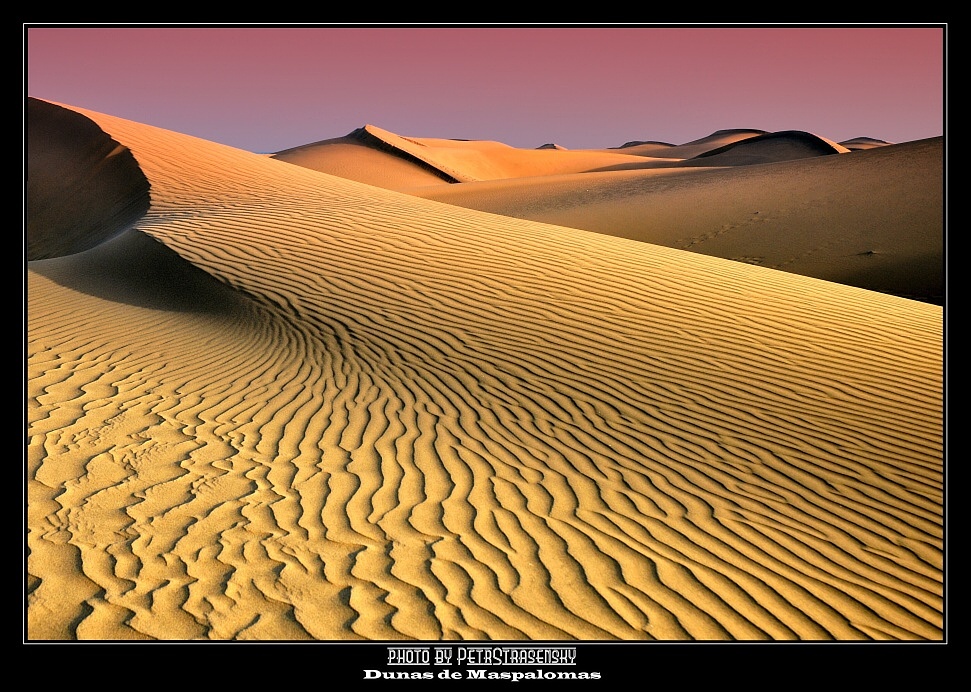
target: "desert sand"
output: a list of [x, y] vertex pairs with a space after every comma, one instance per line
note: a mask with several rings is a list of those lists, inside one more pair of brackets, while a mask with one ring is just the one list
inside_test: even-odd
[[368, 124], [349, 135], [266, 156], [65, 104], [27, 99], [26, 312], [26, 634], [27, 640], [496, 641], [942, 641], [945, 637], [944, 241], [943, 138], [893, 144], [863, 137], [840, 144], [815, 133], [727, 129], [683, 145], [644, 141], [608, 150], [570, 151], [554, 143], [528, 151], [493, 142], [412, 139]]

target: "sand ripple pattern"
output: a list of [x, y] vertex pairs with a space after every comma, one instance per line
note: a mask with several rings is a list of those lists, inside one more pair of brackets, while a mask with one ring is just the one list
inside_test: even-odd
[[28, 355], [29, 633], [32, 638], [479, 640], [775, 640], [941, 639], [943, 630], [942, 309], [933, 306], [719, 259], [416, 199], [107, 116], [87, 114], [135, 155], [152, 186], [152, 208], [136, 227], [236, 291], [239, 298], [221, 314], [193, 318], [84, 297], [91, 314], [60, 310], [64, 288], [32, 274]]

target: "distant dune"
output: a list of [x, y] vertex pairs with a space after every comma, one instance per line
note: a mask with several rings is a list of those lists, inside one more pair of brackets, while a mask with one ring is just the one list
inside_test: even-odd
[[888, 145], [890, 143], [883, 140], [867, 137], [858, 137], [839, 143], [850, 150], [859, 150]]
[[717, 131], [709, 135], [693, 141], [678, 145], [672, 145], [653, 141], [641, 142], [629, 142], [621, 148], [624, 154], [685, 160], [715, 149], [734, 143], [762, 135], [767, 134], [764, 130], [750, 129], [726, 129]]
[[344, 137], [321, 141], [271, 154], [272, 158], [349, 179], [390, 189], [396, 189], [457, 182], [453, 177], [420, 159], [389, 145], [368, 132], [367, 126], [356, 130]]
[[[766, 266], [809, 253], [838, 268], [837, 249], [856, 263], [939, 258], [941, 226], [931, 222], [942, 142], [931, 140], [758, 164], [596, 171], [638, 153], [516, 149], [499, 143], [409, 139], [367, 126], [383, 146], [350, 135], [268, 157], [101, 113], [32, 99], [28, 105], [27, 273], [26, 639], [45, 640], [286, 641], [941, 641], [944, 637], [944, 311], [941, 305], [698, 251], [735, 237]], [[619, 227], [595, 232], [569, 224], [595, 217], [597, 204]], [[539, 214], [542, 185], [549, 185], [544, 218], [516, 218], [514, 201]], [[666, 160], [703, 154], [693, 145]], [[487, 200], [497, 211], [462, 206]]]
[[[645, 165], [645, 160], [611, 150], [568, 150], [545, 147], [538, 149], [519, 149], [497, 142], [402, 137], [372, 125], [367, 125], [355, 136], [361, 141], [382, 151], [393, 153], [401, 158], [437, 172], [438, 176], [447, 182], [467, 182], [591, 171], [634, 162], [638, 165]], [[334, 141], [330, 140], [300, 148], [303, 157], [297, 161], [294, 149], [270, 155], [275, 158], [306, 166], [322, 172], [337, 174], [339, 169], [334, 164], [330, 149]], [[397, 179], [394, 185], [378, 185], [390, 189], [402, 189]]]
[[841, 145], [813, 134], [799, 131], [784, 131], [759, 135], [711, 149], [703, 152], [694, 157], [690, 163], [696, 162], [700, 165], [749, 165], [776, 162], [845, 153], [850, 150]]

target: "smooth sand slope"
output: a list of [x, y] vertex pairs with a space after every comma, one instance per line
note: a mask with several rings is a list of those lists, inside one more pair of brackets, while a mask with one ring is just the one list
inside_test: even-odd
[[32, 100], [27, 115], [50, 133], [29, 147], [28, 217], [42, 257], [27, 264], [27, 635], [29, 639], [608, 640], [939, 640], [943, 638], [943, 310], [941, 306], [655, 244], [447, 205], [83, 109]]

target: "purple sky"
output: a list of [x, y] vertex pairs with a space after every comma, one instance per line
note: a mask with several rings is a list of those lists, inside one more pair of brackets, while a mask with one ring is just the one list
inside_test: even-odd
[[516, 147], [535, 148], [550, 141], [570, 149], [617, 147], [631, 140], [658, 140], [681, 145], [721, 129], [804, 130], [840, 142], [860, 135], [900, 143], [944, 134], [945, 25], [874, 25], [863, 26], [651, 27], [546, 26], [529, 28], [456, 26], [421, 27], [251, 26], [74, 26], [24, 25], [24, 94], [117, 116], [256, 152], [269, 153], [346, 134], [368, 123], [404, 136], [496, 140]]

